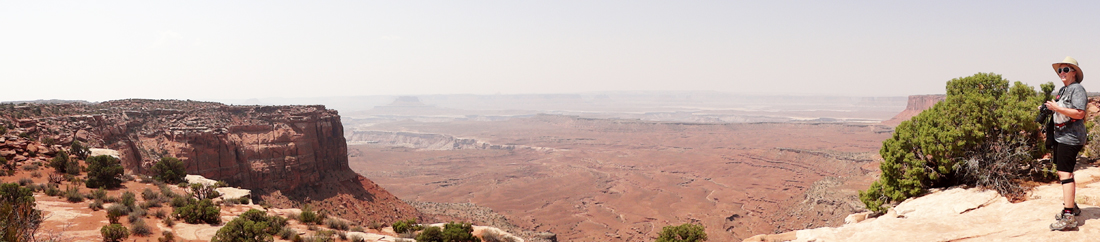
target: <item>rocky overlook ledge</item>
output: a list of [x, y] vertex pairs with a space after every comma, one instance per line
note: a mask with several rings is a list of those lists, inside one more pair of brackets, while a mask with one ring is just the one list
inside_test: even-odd
[[171, 156], [185, 161], [187, 172], [256, 191], [261, 199], [287, 206], [307, 203], [359, 222], [389, 221], [420, 216], [417, 211], [371, 181], [355, 173], [348, 167], [346, 142], [338, 113], [321, 105], [305, 106], [236, 106], [210, 102], [130, 99], [93, 103], [38, 104], [5, 104], [0, 107], [0, 121], [15, 127], [20, 134], [37, 139], [46, 146], [59, 146], [75, 139], [95, 147], [103, 147], [118, 150], [127, 172], [146, 173], [160, 157]]

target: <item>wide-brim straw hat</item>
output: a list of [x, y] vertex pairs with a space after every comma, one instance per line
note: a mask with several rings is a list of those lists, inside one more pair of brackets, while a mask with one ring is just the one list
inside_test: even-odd
[[1076, 79], [1076, 82], [1080, 83], [1083, 79], [1083, 73], [1077, 62], [1074, 58], [1067, 56], [1063, 61], [1054, 63], [1053, 62], [1052, 66], [1056, 71], [1057, 74], [1057, 69], [1059, 64], [1068, 64], [1074, 68], [1076, 73], [1075, 75]]

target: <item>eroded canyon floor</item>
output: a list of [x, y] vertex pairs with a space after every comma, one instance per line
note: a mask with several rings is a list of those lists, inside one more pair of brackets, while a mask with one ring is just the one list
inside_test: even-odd
[[614, 119], [593, 119], [554, 115], [539, 115], [502, 121], [398, 122], [368, 126], [373, 134], [348, 133], [349, 166], [402, 199], [425, 202], [470, 203], [490, 208], [508, 218], [510, 222], [523, 229], [556, 233], [560, 241], [651, 241], [663, 226], [690, 223], [704, 224], [712, 241], [732, 241], [755, 235], [842, 224], [844, 216], [863, 209], [856, 195], [872, 181], [878, 166], [877, 150], [893, 130], [887, 126], [845, 123], [760, 123], [714, 124], [678, 123]]

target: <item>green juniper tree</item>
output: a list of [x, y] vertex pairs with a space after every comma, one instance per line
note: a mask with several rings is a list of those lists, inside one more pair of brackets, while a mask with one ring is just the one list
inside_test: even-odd
[[[896, 127], [892, 137], [883, 142], [880, 153], [884, 160], [881, 164], [882, 175], [866, 190], [860, 192], [860, 198], [871, 211], [884, 212], [888, 203], [898, 202], [925, 193], [928, 188], [961, 184], [976, 185], [995, 189], [1009, 197], [1022, 192], [1022, 188], [1012, 180], [1036, 175], [1036, 171], [1042, 171], [1041, 164], [1033, 162], [1043, 151], [1039, 134], [1039, 125], [1034, 121], [1038, 106], [1043, 102], [1045, 96], [1019, 81], [1010, 87], [1009, 81], [994, 73], [979, 73], [971, 76], [953, 79], [947, 82], [947, 96], [945, 100]], [[1043, 84], [1043, 90], [1048, 96], [1054, 85]]]

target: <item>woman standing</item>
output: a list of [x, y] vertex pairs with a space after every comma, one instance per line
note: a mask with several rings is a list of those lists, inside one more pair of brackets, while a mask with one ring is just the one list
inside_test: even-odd
[[1055, 143], [1053, 147], [1053, 160], [1057, 168], [1057, 173], [1063, 188], [1064, 204], [1063, 208], [1056, 216], [1057, 221], [1050, 225], [1052, 230], [1060, 230], [1077, 227], [1077, 221], [1075, 217], [1080, 214], [1080, 210], [1075, 201], [1075, 184], [1073, 172], [1075, 167], [1077, 155], [1086, 142], [1086, 130], [1083, 119], [1085, 119], [1088, 99], [1086, 91], [1080, 84], [1083, 78], [1083, 74], [1076, 60], [1067, 56], [1063, 61], [1051, 64], [1064, 85], [1054, 100], [1047, 101], [1044, 105], [1053, 112], [1054, 131]]

